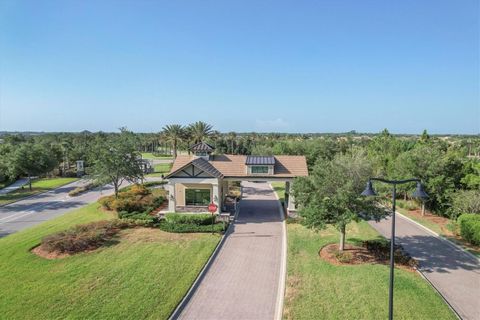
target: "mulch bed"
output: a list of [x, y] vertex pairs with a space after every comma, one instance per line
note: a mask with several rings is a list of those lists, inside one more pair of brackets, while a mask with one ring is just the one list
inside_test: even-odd
[[[382, 254], [369, 250], [365, 247], [357, 246], [346, 244], [343, 253], [339, 253], [339, 244], [328, 244], [321, 248], [318, 255], [324, 260], [333, 265], [350, 265], [373, 264], [389, 264], [389, 258]], [[396, 261], [395, 266], [408, 271], [415, 271], [417, 262], [411, 258], [408, 262], [401, 263]]]

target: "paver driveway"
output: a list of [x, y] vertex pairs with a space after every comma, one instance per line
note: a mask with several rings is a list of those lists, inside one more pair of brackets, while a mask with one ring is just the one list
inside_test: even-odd
[[257, 320], [274, 319], [276, 313], [281, 306], [278, 302], [283, 296], [282, 287], [283, 276], [282, 264], [285, 258], [283, 254], [284, 228], [277, 200], [269, 185], [264, 183], [243, 183], [244, 197], [240, 204], [240, 212], [221, 249], [180, 315], [180, 319], [253, 319]]
[[[407, 251], [411, 255], [420, 262], [420, 270], [424, 275], [441, 293], [463, 319], [468, 320], [475, 320], [480, 319], [480, 265], [479, 260], [464, 252], [453, 244], [439, 238], [407, 219], [398, 214], [396, 216], [396, 241], [400, 243]], [[371, 222], [371, 225], [387, 238], [390, 238], [390, 230], [391, 226], [390, 219], [377, 222]]]

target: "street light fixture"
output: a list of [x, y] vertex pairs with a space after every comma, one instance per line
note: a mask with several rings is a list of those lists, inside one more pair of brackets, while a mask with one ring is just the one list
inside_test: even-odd
[[370, 178], [367, 184], [365, 189], [360, 195], [367, 196], [376, 196], [377, 194], [373, 188], [372, 181], [378, 181], [392, 185], [393, 185], [392, 192], [392, 217], [391, 232], [390, 255], [390, 274], [389, 297], [389, 320], [393, 320], [393, 296], [394, 274], [394, 257], [395, 235], [395, 222], [396, 200], [396, 185], [414, 182], [418, 183], [416, 189], [412, 196], [424, 200], [428, 198], [428, 194], [424, 191], [423, 186], [420, 179], [415, 178], [402, 180], [388, 180], [381, 178]]

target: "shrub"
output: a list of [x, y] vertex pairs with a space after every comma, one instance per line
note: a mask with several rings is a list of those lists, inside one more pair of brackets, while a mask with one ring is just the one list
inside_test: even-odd
[[471, 243], [475, 245], [480, 245], [480, 215], [476, 214], [462, 214], [458, 219], [458, 224], [460, 228], [460, 234], [462, 238]]
[[105, 220], [76, 226], [68, 230], [60, 232], [44, 237], [41, 242], [42, 247], [49, 252], [71, 253], [76, 253], [88, 250], [93, 250], [103, 245], [112, 239], [120, 230], [134, 226], [136, 225], [131, 222], [118, 220]]
[[138, 223], [144, 226], [153, 226], [157, 224], [158, 224], [159, 220], [157, 217], [149, 215], [148, 213], [142, 212], [132, 212], [122, 211], [118, 213], [119, 218], [123, 220], [132, 221], [136, 223]]
[[109, 210], [114, 210], [118, 212], [124, 211], [131, 212], [143, 212], [150, 213], [156, 208], [160, 207], [165, 200], [163, 190], [155, 190], [153, 193], [144, 186], [142, 185], [134, 185], [128, 187], [128, 189], [124, 190], [118, 194], [118, 198], [116, 198], [112, 195], [99, 199], [99, 203], [105, 208]]
[[[368, 240], [363, 242], [363, 246], [369, 251], [373, 253], [378, 259], [383, 260], [389, 260], [390, 256], [390, 241], [383, 239], [377, 239], [373, 240]], [[394, 254], [394, 259], [395, 263], [399, 263], [404, 265], [408, 265], [414, 267], [416, 267], [418, 263], [404, 250], [402, 246], [398, 245], [395, 245]]]
[[[196, 232], [201, 233], [207, 233], [212, 232], [212, 225], [206, 225], [186, 224], [172, 223], [164, 221], [159, 224], [159, 228], [164, 231], [168, 232], [181, 233], [192, 233]], [[228, 224], [221, 223], [217, 223], [213, 225], [213, 232], [217, 233], [225, 231]]]
[[171, 213], [167, 213], [165, 219], [167, 223], [176, 224], [181, 224], [204, 225], [211, 225], [212, 223], [212, 219], [215, 219], [215, 216], [210, 214], [191, 214]]
[[72, 190], [67, 194], [72, 197], [73, 197], [78, 195], [91, 189], [95, 186], [94, 183], [89, 183], [83, 186], [79, 187], [78, 187]]
[[145, 182], [143, 185], [146, 187], [152, 187], [166, 184], [168, 182], [164, 181], [148, 181], [150, 182]]
[[145, 186], [140, 184], [134, 184], [130, 189], [129, 191], [131, 194], [145, 196], [151, 193], [149, 189]]

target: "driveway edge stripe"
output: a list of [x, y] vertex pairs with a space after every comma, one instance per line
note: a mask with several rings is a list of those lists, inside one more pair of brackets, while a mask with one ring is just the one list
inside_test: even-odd
[[477, 257], [462, 247], [456, 244], [442, 236], [432, 230], [428, 228], [408, 217], [398, 212], [396, 212], [396, 214], [420, 227], [421, 228], [430, 233], [434, 236], [441, 240], [442, 240], [454, 248], [458, 249], [462, 251], [474, 259], [480, 261], [480, 258]]
[[201, 270], [185, 295], [177, 306], [168, 318], [169, 320], [178, 319], [178, 318], [190, 300], [210, 267], [224, 243], [226, 238], [230, 231], [232, 226], [237, 219], [237, 215], [239, 210], [238, 209], [234, 216], [234, 220], [230, 223], [222, 237], [218, 243], [215, 249]]
[[277, 205], [282, 223], [282, 231], [283, 235], [282, 244], [282, 256], [280, 270], [279, 281], [279, 285], [277, 295], [277, 300], [275, 316], [275, 320], [281, 320], [283, 315], [283, 309], [286, 283], [286, 270], [287, 248], [287, 244], [286, 221], [283, 209], [282, 208], [280, 200], [276, 192], [270, 183], [269, 185], [274, 195], [277, 200]]

